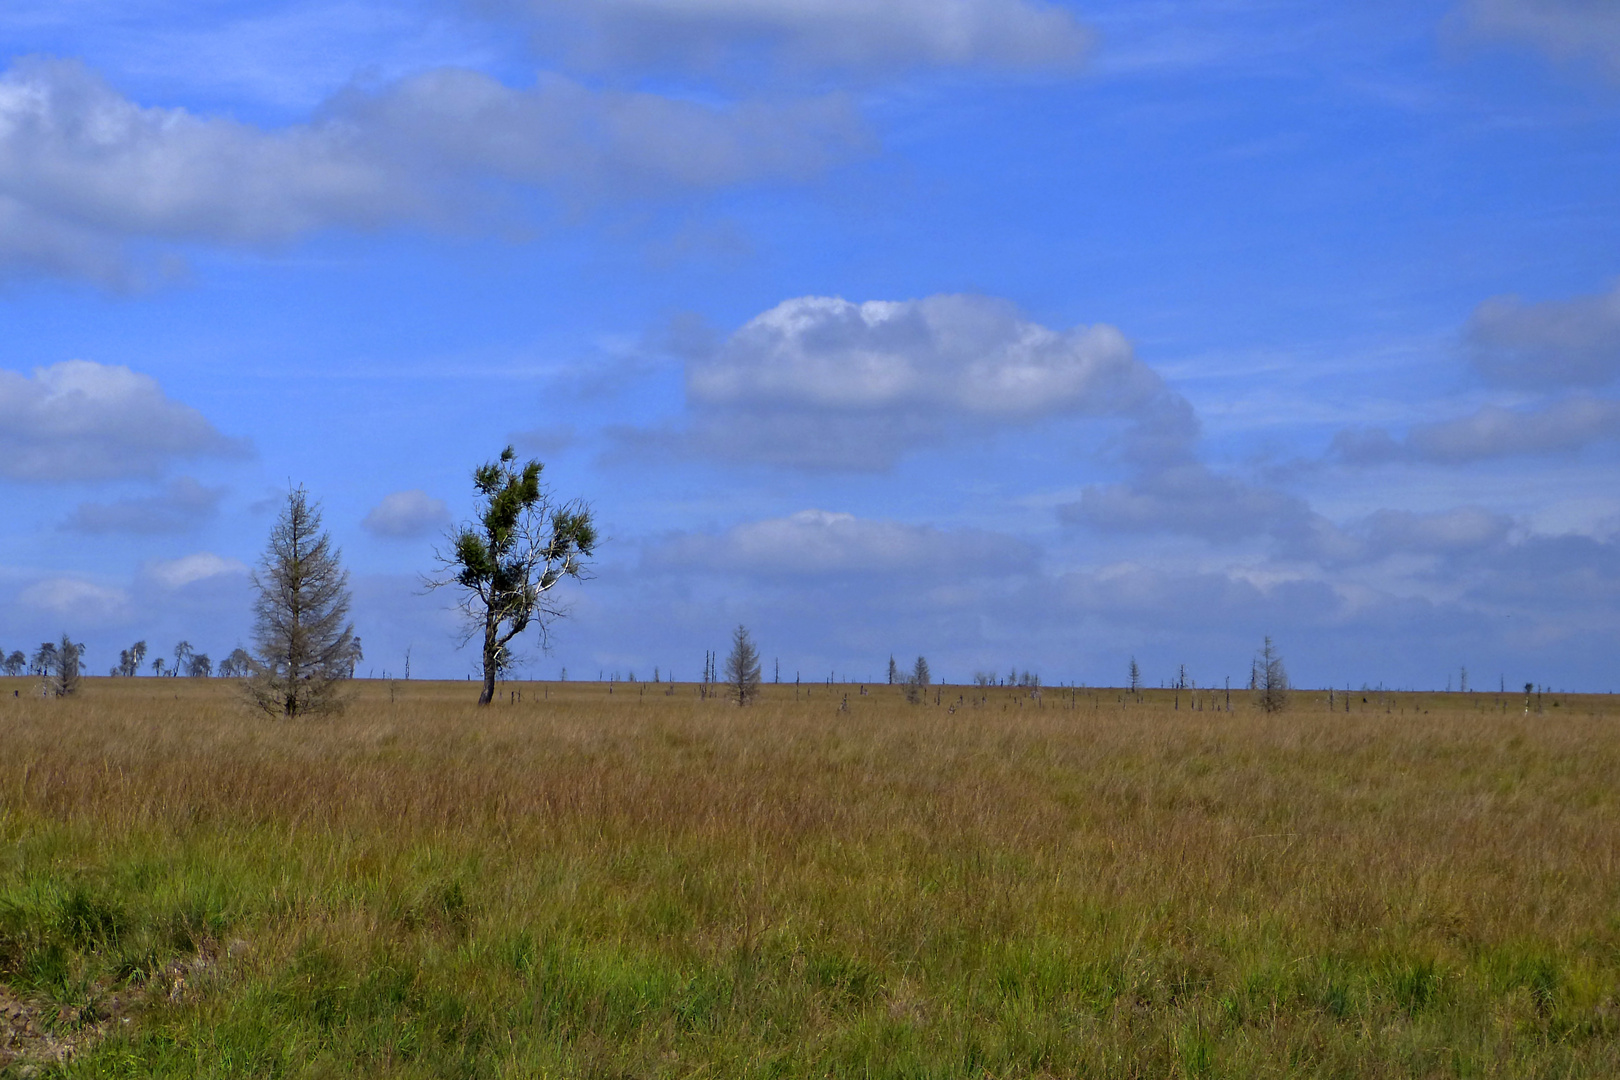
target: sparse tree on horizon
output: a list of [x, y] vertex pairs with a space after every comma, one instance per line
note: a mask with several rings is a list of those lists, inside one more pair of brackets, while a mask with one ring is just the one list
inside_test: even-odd
[[55, 666], [58, 648], [56, 643], [47, 641], [42, 643], [33, 655], [30, 662], [30, 674], [46, 677]]
[[193, 648], [189, 641], [181, 640], [174, 646], [174, 661], [169, 673], [176, 678], [188, 673], [190, 661], [193, 655]]
[[916, 660], [911, 673], [906, 681], [906, 696], [908, 703], [915, 704], [919, 703], [931, 682], [931, 675], [927, 661], [923, 656], [919, 655]]
[[15, 677], [23, 673], [27, 665], [27, 656], [20, 650], [15, 650], [8, 656], [4, 657], [2, 664], [6, 675]]
[[[45, 657], [41, 670], [47, 693], [56, 697], [67, 697], [77, 692], [83, 663], [84, 645], [75, 643], [65, 633], [59, 644], [54, 644]], [[43, 646], [41, 652], [45, 653]]]
[[887, 677], [888, 685], [894, 685], [900, 678], [898, 666], [892, 653], [888, 662]]
[[123, 677], [133, 677], [138, 675], [147, 653], [147, 643], [143, 640], [137, 642], [128, 649], [120, 651], [118, 666], [113, 670], [113, 674]]
[[1276, 652], [1271, 637], [1265, 636], [1263, 648], [1254, 661], [1252, 682], [1258, 694], [1258, 702], [1264, 712], [1271, 713], [1280, 711], [1287, 707], [1289, 686], [1287, 675], [1280, 655]]
[[1128, 672], [1129, 676], [1129, 690], [1134, 695], [1139, 693], [1140, 687], [1140, 669], [1136, 659], [1133, 655], [1130, 660]]
[[532, 459], [519, 468], [513, 447], [507, 446], [496, 461], [484, 464], [472, 474], [479, 500], [475, 521], [466, 523], [453, 535], [451, 553], [438, 555], [444, 574], [426, 581], [429, 589], [454, 585], [463, 592], [459, 604], [467, 623], [467, 638], [480, 637], [483, 678], [479, 705], [492, 702], [498, 673], [510, 660], [509, 643], [532, 624], [538, 628], [544, 645], [549, 620], [565, 610], [547, 598], [551, 589], [565, 577], [584, 578], [584, 560], [593, 553], [597, 536], [589, 508], [578, 500], [555, 504], [541, 483], [542, 463]]
[[291, 490], [251, 583], [259, 595], [254, 606], [255, 621], [253, 670], [244, 687], [251, 703], [268, 714], [290, 718], [341, 710], [344, 703], [342, 688], [348, 677], [354, 625], [347, 619], [350, 603], [347, 574], [328, 534], [322, 531], [318, 505], [312, 504], [304, 487]]
[[757, 695], [761, 679], [761, 666], [757, 650], [746, 627], [739, 625], [733, 634], [733, 648], [726, 663], [725, 674], [731, 696], [739, 706], [750, 704]]
[[220, 678], [246, 678], [252, 674], [253, 666], [252, 656], [243, 648], [237, 647], [219, 664], [217, 673]]

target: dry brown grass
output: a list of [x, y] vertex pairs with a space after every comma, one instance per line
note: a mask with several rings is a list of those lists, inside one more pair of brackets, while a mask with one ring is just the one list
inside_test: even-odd
[[[79, 700], [13, 699], [0, 679], [0, 838], [6, 842], [10, 980], [37, 995], [108, 992], [144, 978], [131, 952], [193, 949], [204, 935], [242, 937], [253, 950], [192, 997], [159, 1002], [75, 1068], [129, 1054], [146, 1072], [234, 1074], [321, 1069], [369, 1075], [687, 1075], [700, 1064], [726, 1075], [1619, 1075], [1620, 736], [1610, 698], [1556, 695], [1525, 716], [1521, 697], [1355, 694], [1348, 714], [1305, 692], [1276, 716], [1207, 696], [1078, 691], [944, 690], [937, 705], [907, 706], [896, 687], [771, 687], [747, 710], [661, 685], [521, 684], [524, 700], [477, 710], [467, 683], [368, 683], [343, 717], [273, 724], [241, 712], [218, 681], [89, 679]], [[107, 932], [72, 934], [72, 896], [110, 912]], [[32, 957], [59, 939], [67, 959], [46, 971]]]

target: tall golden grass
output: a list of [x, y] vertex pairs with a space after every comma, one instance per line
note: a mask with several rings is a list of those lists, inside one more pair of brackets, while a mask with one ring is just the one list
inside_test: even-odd
[[[1289, 711], [1267, 716], [1238, 694], [1098, 691], [945, 688], [914, 706], [895, 687], [771, 687], [748, 709], [663, 684], [512, 684], [485, 710], [464, 683], [363, 683], [345, 715], [287, 723], [248, 715], [219, 680], [89, 680], [76, 700], [39, 700], [28, 681], [0, 681], [0, 983], [84, 1026], [125, 1012], [63, 1068], [82, 1075], [135, 1075], [1620, 1076], [1620, 718], [1608, 697], [1469, 695], [1335, 694], [1294, 693]], [[195, 974], [177, 991], [171, 972], [188, 962]]]

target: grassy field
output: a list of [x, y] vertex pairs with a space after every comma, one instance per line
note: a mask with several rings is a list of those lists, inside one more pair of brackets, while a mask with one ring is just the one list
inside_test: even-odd
[[770, 687], [763, 703], [741, 710], [682, 687], [518, 684], [523, 696], [480, 711], [466, 683], [368, 683], [342, 718], [272, 723], [240, 712], [221, 680], [88, 680], [77, 700], [41, 701], [27, 680], [0, 680], [0, 1035], [0, 1075], [317, 1077], [1620, 1076], [1620, 712], [1611, 698], [1549, 695], [1526, 715], [1522, 695], [1352, 695], [1295, 694], [1291, 710], [1270, 717], [1223, 695], [948, 689], [913, 707], [892, 687]]

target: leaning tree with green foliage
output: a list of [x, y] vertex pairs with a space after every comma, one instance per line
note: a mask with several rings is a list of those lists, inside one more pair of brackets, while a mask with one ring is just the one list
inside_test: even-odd
[[451, 551], [436, 553], [444, 572], [425, 582], [430, 589], [454, 586], [462, 592], [458, 603], [468, 624], [465, 641], [480, 637], [483, 680], [478, 704], [487, 705], [493, 700], [497, 675], [511, 662], [509, 643], [532, 625], [538, 629], [544, 646], [550, 621], [565, 611], [549, 594], [564, 577], [584, 578], [584, 560], [591, 556], [598, 539], [589, 508], [580, 499], [557, 504], [541, 481], [543, 463], [533, 459], [518, 467], [514, 448], [508, 445], [497, 461], [483, 464], [472, 474], [478, 501], [475, 518], [451, 534]]
[[[352, 652], [353, 624], [347, 620], [350, 603], [348, 576], [327, 533], [322, 530], [319, 510], [302, 487], [291, 490], [252, 582], [256, 591], [254, 636], [255, 654], [251, 674], [243, 686], [251, 703], [268, 714], [288, 717], [338, 711], [345, 705], [342, 690], [349, 676], [349, 658]], [[182, 652], [192, 654], [185, 642], [176, 647], [176, 675]]]

